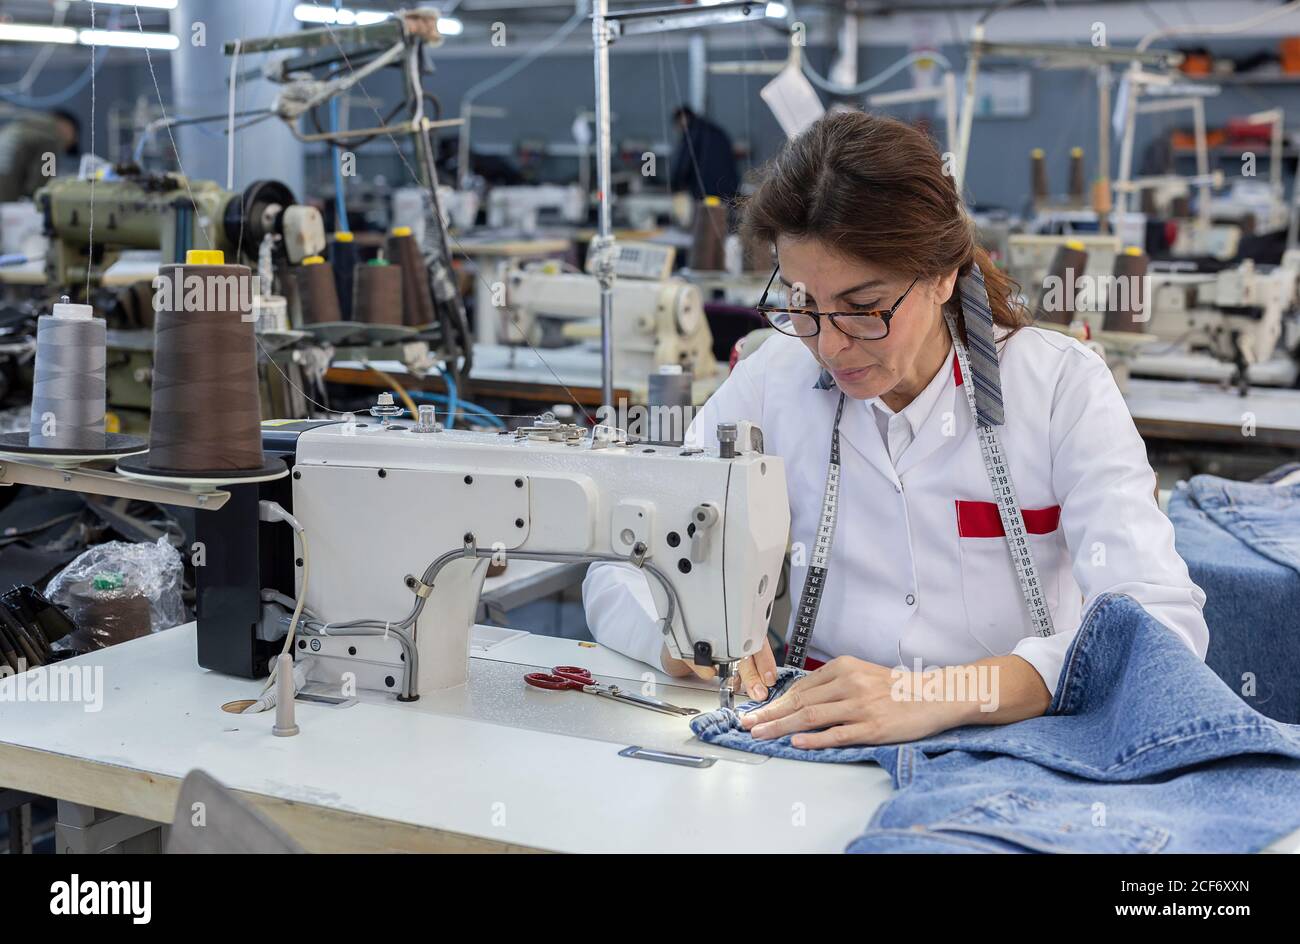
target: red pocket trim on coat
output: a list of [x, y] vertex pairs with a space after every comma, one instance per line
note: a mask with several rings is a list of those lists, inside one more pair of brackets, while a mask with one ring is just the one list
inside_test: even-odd
[[[956, 500], [957, 526], [959, 537], [988, 538], [1004, 537], [1005, 533], [996, 503]], [[1061, 509], [1059, 505], [1038, 509], [1021, 509], [1027, 533], [1043, 535], [1058, 530]]]

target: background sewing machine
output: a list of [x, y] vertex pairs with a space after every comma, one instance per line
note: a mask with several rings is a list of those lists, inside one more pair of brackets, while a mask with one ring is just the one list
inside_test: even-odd
[[1167, 342], [1158, 349], [1139, 352], [1129, 367], [1135, 375], [1182, 379], [1229, 380], [1243, 390], [1247, 385], [1290, 386], [1296, 378], [1296, 364], [1287, 356], [1274, 357], [1280, 349], [1289, 350], [1296, 342], [1296, 325], [1287, 326], [1287, 317], [1294, 311], [1300, 266], [1300, 253], [1293, 250], [1286, 252], [1281, 267], [1257, 266], [1250, 259], [1217, 272], [1197, 272], [1187, 267], [1154, 265], [1147, 277], [1150, 302], [1146, 334]]
[[541, 224], [549, 222], [570, 225], [585, 223], [587, 219], [588, 195], [584, 189], [576, 185], [542, 185], [497, 186], [488, 192], [486, 207], [488, 227], [495, 230], [508, 229], [517, 230], [525, 234], [535, 233]]
[[[614, 290], [616, 309], [613, 343], [616, 382], [621, 386], [640, 387], [661, 365], [679, 365], [697, 380], [707, 380], [719, 373], [699, 288], [680, 278], [670, 276], [674, 249], [656, 244], [619, 242]], [[555, 262], [526, 263], [511, 263], [500, 272], [504, 290], [504, 305], [479, 315], [497, 319], [496, 343], [555, 348], [598, 337], [599, 285], [594, 275], [565, 271]]]
[[[721, 450], [631, 446], [604, 427], [592, 432], [545, 417], [509, 436], [442, 430], [432, 420], [432, 410], [419, 422], [291, 423], [268, 430], [267, 448], [293, 465], [292, 477], [261, 485], [231, 486], [231, 499], [221, 510], [198, 517], [198, 539], [213, 551], [197, 573], [199, 662], [205, 667], [244, 676], [265, 674], [268, 658], [280, 649], [296, 594], [306, 595], [295, 656], [309, 659], [308, 679], [337, 694], [351, 677], [359, 688], [399, 694], [403, 701], [463, 683], [480, 592], [490, 559], [629, 561], [646, 573], [670, 654], [715, 669], [725, 682], [735, 662], [755, 652], [768, 630], [790, 526], [783, 464], [760, 452], [761, 434], [749, 424], [719, 428]], [[292, 512], [305, 537], [308, 553], [296, 559], [288, 527], [259, 523], [259, 498], [271, 499]]]
[[[129, 169], [119, 179], [57, 179], [38, 191], [34, 199], [43, 214], [51, 243], [47, 256], [47, 273], [51, 285], [70, 288], [86, 282], [88, 269], [91, 280], [99, 280], [124, 249], [158, 249], [161, 262], [183, 262], [189, 249], [220, 249], [228, 260], [257, 263], [264, 239], [269, 241], [273, 259], [294, 264], [325, 249], [324, 224], [318, 209], [297, 203], [289, 188], [276, 181], [256, 181], [241, 192], [228, 191], [209, 180], [189, 180], [177, 173], [148, 174]], [[93, 243], [91, 237], [91, 196], [93, 187], [95, 211]]]

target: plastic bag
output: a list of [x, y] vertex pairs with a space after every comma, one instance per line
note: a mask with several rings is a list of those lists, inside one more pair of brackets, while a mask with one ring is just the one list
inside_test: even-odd
[[50, 600], [67, 609], [81, 634], [87, 635], [92, 645], [101, 648], [187, 622], [189, 618], [181, 593], [184, 564], [178, 551], [163, 536], [155, 543], [109, 542], [88, 548], [50, 581], [45, 594]]

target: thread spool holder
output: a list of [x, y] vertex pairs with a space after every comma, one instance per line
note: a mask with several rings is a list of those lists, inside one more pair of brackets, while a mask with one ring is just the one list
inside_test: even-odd
[[0, 457], [0, 486], [26, 485], [159, 503], [205, 510], [218, 510], [228, 501], [230, 494], [207, 485], [198, 486], [187, 483], [172, 486], [137, 480], [119, 474], [71, 466], [18, 461], [9, 457]]

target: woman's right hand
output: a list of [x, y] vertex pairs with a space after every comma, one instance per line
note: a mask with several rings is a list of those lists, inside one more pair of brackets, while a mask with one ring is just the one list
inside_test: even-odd
[[[775, 660], [769, 641], [766, 636], [758, 653], [739, 662], [732, 683], [738, 693], [745, 693], [751, 698], [761, 701], [767, 698], [769, 687], [775, 684], [777, 671]], [[701, 679], [708, 680], [716, 677], [716, 670], [711, 666], [698, 666], [693, 663], [671, 657], [665, 645], [661, 654], [661, 659], [665, 672], [674, 677], [683, 677], [692, 673]]]

